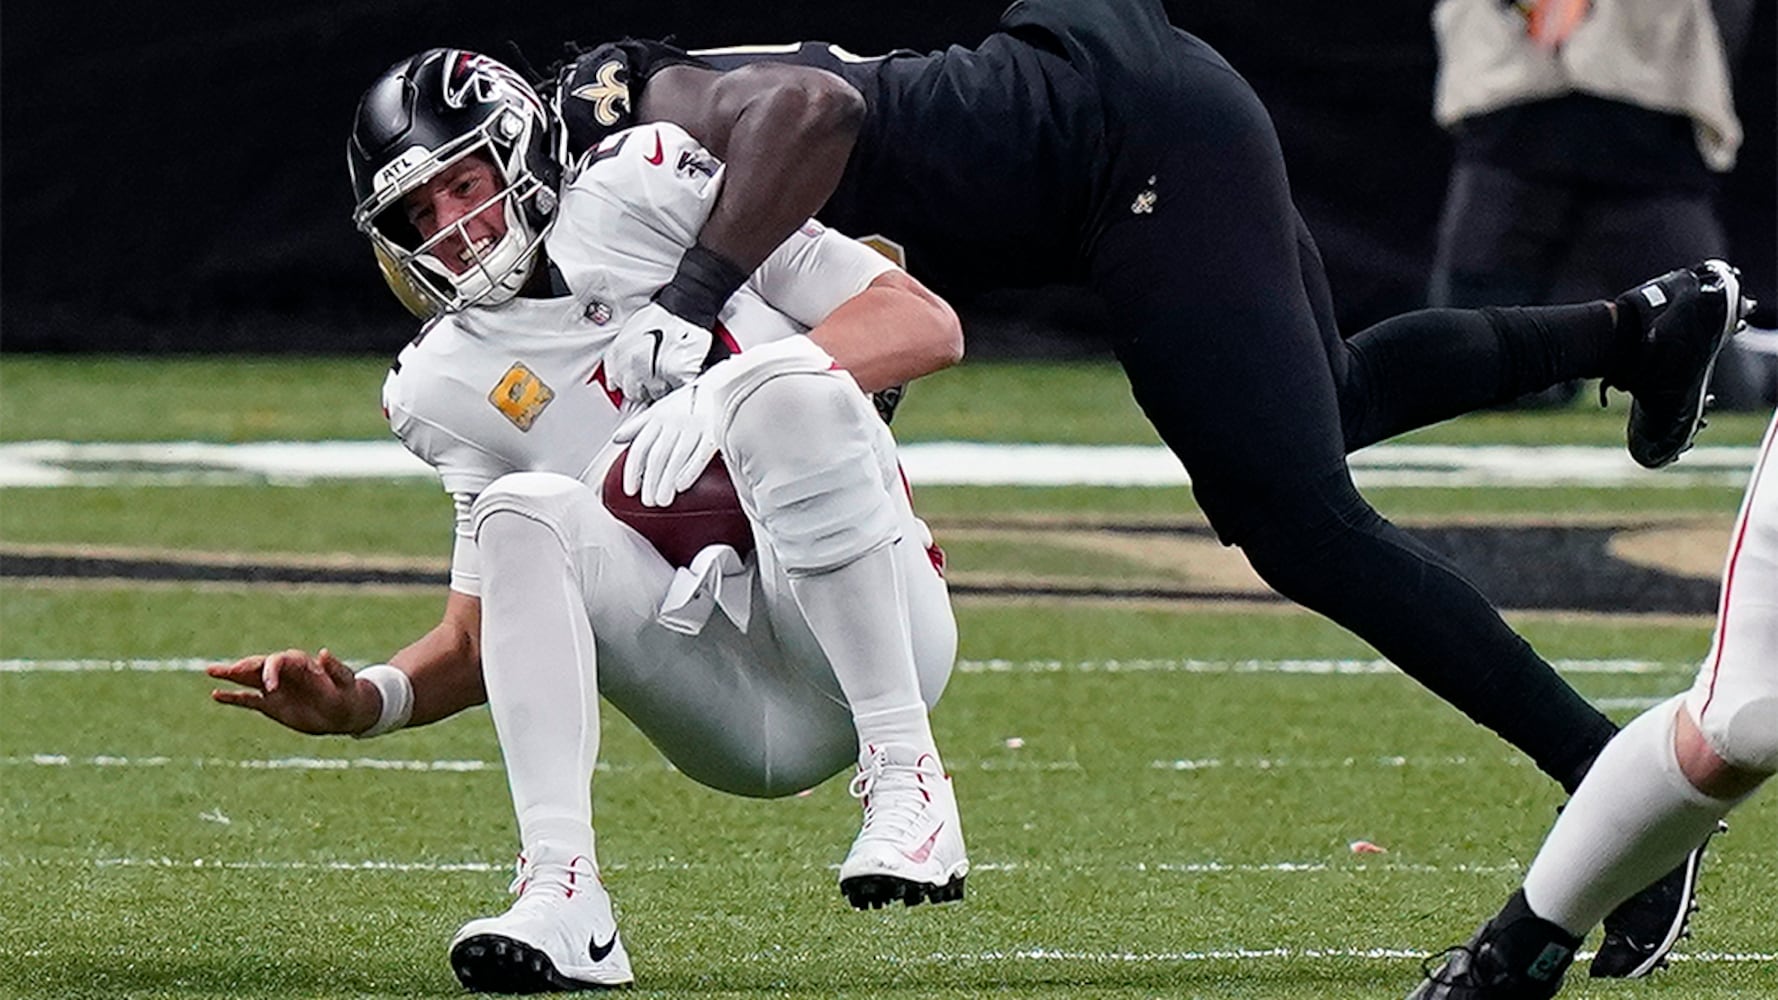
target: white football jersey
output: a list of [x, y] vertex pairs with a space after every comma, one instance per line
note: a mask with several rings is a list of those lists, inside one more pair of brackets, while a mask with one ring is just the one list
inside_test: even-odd
[[[518, 297], [496, 307], [474, 307], [434, 319], [399, 355], [384, 384], [383, 404], [393, 430], [409, 450], [433, 466], [457, 504], [457, 542], [453, 553], [452, 588], [479, 594], [479, 577], [467, 514], [475, 496], [497, 478], [513, 471], [548, 471], [581, 478], [608, 442], [619, 421], [622, 397], [607, 388], [600, 358], [626, 319], [670, 279], [715, 204], [723, 174], [721, 164], [681, 129], [663, 122], [619, 132], [583, 156], [565, 183], [558, 217], [545, 249], [571, 294], [547, 299]], [[734, 350], [805, 332], [893, 266], [883, 256], [811, 221], [777, 249], [721, 311], [717, 333]]]

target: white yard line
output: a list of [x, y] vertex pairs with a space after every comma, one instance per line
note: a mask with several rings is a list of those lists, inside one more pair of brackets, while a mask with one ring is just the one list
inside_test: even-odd
[[[959, 661], [955, 671], [967, 674], [1093, 673], [1116, 674], [1169, 673], [1204, 674], [1269, 674], [1334, 676], [1399, 675], [1399, 669], [1386, 660], [1285, 659], [1281, 660], [1234, 660], [1146, 659], [1089, 661], [989, 659]], [[1625, 675], [1662, 675], [1682, 671], [1688, 674], [1696, 671], [1696, 665], [1620, 659], [1596, 660], [1567, 659], [1550, 661], [1559, 672], [1576, 674]]]
[[1152, 761], [1149, 766], [1152, 770], [1182, 772], [1228, 769], [1269, 771], [1273, 770], [1378, 768], [1387, 769], [1442, 767], [1460, 767], [1503, 764], [1510, 767], [1525, 766], [1527, 762], [1519, 757], [1504, 754], [1496, 760], [1480, 760], [1461, 755], [1435, 758], [1417, 758], [1393, 755], [1369, 756], [1349, 756], [1338, 758], [1301, 758], [1279, 757], [1179, 759]]
[[[1201, 951], [1127, 952], [1040, 948], [1016, 950], [956, 953], [937, 952], [911, 958], [894, 954], [879, 955], [878, 960], [891, 965], [948, 965], [956, 963], [996, 964], [1010, 962], [1080, 962], [1150, 964], [1336, 959], [1397, 962], [1418, 960], [1430, 954], [1427, 948], [1306, 948], [1284, 947], [1220, 949]], [[1672, 954], [1671, 961], [1711, 964], [1761, 964], [1778, 960], [1778, 953], [1737, 953], [1699, 952]], [[1577, 953], [1577, 961], [1587, 961], [1594, 952], [1584, 950]], [[757, 960], [773, 957], [761, 954]]]
[[207, 665], [228, 661], [194, 658], [171, 659], [0, 659], [0, 673], [111, 673], [118, 672], [141, 673], [182, 673], [201, 672]]
[[[0, 767], [90, 769], [173, 769], [324, 772], [367, 771], [423, 773], [498, 773], [504, 771], [501, 762], [469, 759], [418, 760], [414, 759], [299, 757], [264, 759], [108, 754], [85, 755], [41, 752], [0, 757]], [[1425, 768], [1460, 768], [1472, 766], [1525, 766], [1520, 758], [1504, 754], [1495, 761], [1461, 756], [1427, 758], [1387, 755], [1304, 758], [1280, 757], [1159, 759], [1149, 762], [1146, 769], [1167, 772], [1196, 772], [1216, 770], [1335, 770]], [[965, 768], [988, 773], [1037, 772], [1085, 772], [1080, 761], [1036, 758], [1013, 754], [1005, 757], [980, 759], [968, 764], [963, 756], [952, 762], [953, 769]], [[600, 774], [673, 772], [670, 763], [619, 764], [602, 761], [596, 765]]]
[[[148, 484], [194, 485], [250, 483], [299, 484], [320, 479], [432, 479], [432, 471], [395, 441], [269, 442], [242, 444], [183, 442], [115, 444], [36, 441], [0, 444], [0, 487]], [[1511, 487], [1744, 485], [1757, 454], [1755, 447], [1706, 446], [1693, 449], [1679, 466], [1655, 473], [1639, 468], [1619, 446], [1472, 446], [1383, 444], [1360, 451], [1350, 458], [1356, 482], [1368, 487]], [[910, 482], [916, 486], [1185, 486], [1190, 482], [1174, 456], [1162, 446], [1110, 446], [925, 442], [901, 445], [900, 456]]]
[[[1433, 865], [1379, 862], [1345, 864], [1317, 861], [1237, 862], [1147, 862], [1094, 865], [1072, 861], [1064, 864], [1021, 862], [972, 862], [971, 871], [1049, 877], [1059, 872], [1071, 874], [1118, 873], [1192, 875], [1297, 875], [1375, 873], [1392, 874], [1493, 876], [1523, 872], [1523, 863]], [[446, 873], [512, 872], [511, 861], [428, 861], [387, 859], [285, 860], [157, 857], [106, 857], [79, 861], [99, 868], [190, 870], [232, 870], [294, 872]], [[608, 871], [649, 872], [673, 872], [707, 870], [727, 866], [682, 860], [652, 860], [636, 862], [602, 862], [601, 868]], [[0, 859], [0, 867], [68, 864], [66, 859]], [[796, 864], [788, 867], [817, 871], [838, 870], [838, 864]]]
[[[935, 952], [920, 956], [884, 954], [878, 960], [890, 965], [998, 964], [1012, 962], [1050, 962], [1148, 964], [1322, 960], [1413, 961], [1430, 953], [1427, 947], [1330, 948], [1281, 946], [1168, 951], [1115, 951], [1034, 946], [1001, 951]], [[93, 867], [204, 871], [316, 872], [384, 874], [503, 874], [511, 870], [511, 863], [478, 861], [434, 862], [379, 859], [320, 861], [282, 861], [113, 857], [90, 860]], [[1194, 875], [1313, 875], [1375, 872], [1421, 874], [1432, 876], [1513, 874], [1522, 870], [1521, 864], [1477, 865], [1332, 864], [1323, 862], [1225, 863], [1220, 861], [1109, 866], [1123, 871], [1160, 872]], [[1778, 961], [1778, 952], [1675, 952], [1673, 961], [1712, 964], [1765, 964]], [[685, 861], [617, 862], [601, 865], [608, 872], [683, 872], [708, 867]], [[977, 872], [1026, 872], [1048, 877], [1058, 866], [992, 862], [973, 866]], [[0, 868], [40, 863], [66, 865], [66, 859], [22, 862], [0, 858]], [[783, 953], [746, 954], [741, 960], [784, 962]], [[1083, 867], [1069, 863], [1067, 871], [1078, 873]], [[1582, 951], [1578, 959], [1587, 961], [1592, 953]]]
[[[102, 755], [73, 756], [51, 753], [0, 757], [0, 766], [139, 769], [146, 768], [236, 769], [241, 770], [343, 771], [354, 770], [466, 773], [503, 771], [500, 762], [461, 759], [419, 760], [368, 758], [323, 758], [301, 757], [267, 759], [183, 758], [155, 755], [148, 756]], [[601, 765], [601, 769], [610, 769], [610, 765]]]
[[[1398, 668], [1384, 660], [1293, 659], [1259, 660], [1134, 659], [1130, 660], [965, 660], [958, 661], [955, 671], [964, 674], [1136, 674], [1159, 673], [1213, 674], [1271, 674], [1324, 676], [1370, 676], [1399, 674]], [[99, 658], [73, 659], [0, 658], [0, 674], [111, 673], [200, 673], [205, 666], [227, 660], [187, 657], [163, 659]], [[1551, 661], [1558, 671], [1569, 674], [1658, 676], [1696, 671], [1696, 664], [1616, 659], [1594, 660], [1569, 659]]]

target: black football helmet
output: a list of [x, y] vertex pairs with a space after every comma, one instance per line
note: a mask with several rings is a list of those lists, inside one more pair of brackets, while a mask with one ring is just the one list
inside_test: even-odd
[[[560, 167], [553, 154], [554, 116], [523, 77], [498, 61], [476, 53], [451, 49], [431, 49], [394, 64], [371, 85], [358, 104], [348, 148], [348, 166], [357, 203], [352, 222], [370, 239], [385, 280], [405, 306], [421, 317], [511, 299], [528, 280], [555, 214]], [[452, 164], [477, 153], [492, 161], [504, 182], [483, 208], [500, 201], [507, 233], [490, 246], [474, 247], [462, 225], [483, 210], [479, 207], [424, 241], [407, 218], [402, 198]], [[461, 237], [469, 267], [455, 274], [434, 255], [435, 248], [453, 233]]]

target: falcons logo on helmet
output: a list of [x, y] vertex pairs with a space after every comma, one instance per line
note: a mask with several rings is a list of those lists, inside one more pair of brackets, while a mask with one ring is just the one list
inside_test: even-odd
[[444, 99], [452, 108], [462, 108], [471, 103], [494, 103], [506, 97], [516, 97], [525, 101], [539, 114], [544, 113], [541, 101], [526, 81], [510, 68], [486, 56], [458, 50], [445, 64]]

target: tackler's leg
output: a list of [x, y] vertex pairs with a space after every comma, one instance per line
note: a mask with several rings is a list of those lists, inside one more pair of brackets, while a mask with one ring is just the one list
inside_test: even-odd
[[1571, 789], [1615, 728], [1580, 697], [1504, 622], [1485, 596], [1452, 564], [1381, 517], [1354, 489], [1346, 463], [1347, 439], [1336, 378], [1304, 264], [1300, 233], [1275, 135], [1260, 102], [1237, 76], [1213, 60], [1182, 61], [1183, 80], [1164, 111], [1148, 109], [1153, 128], [1121, 152], [1116, 177], [1131, 186], [1111, 199], [1129, 210], [1105, 229], [1091, 259], [1093, 282], [1110, 307], [1119, 355], [1142, 409], [1191, 474], [1195, 496], [1221, 539], [1240, 546], [1257, 572], [1280, 593], [1346, 626], [1448, 702], [1529, 754], [1540, 768]]

